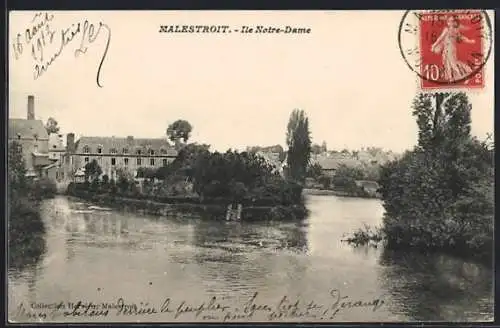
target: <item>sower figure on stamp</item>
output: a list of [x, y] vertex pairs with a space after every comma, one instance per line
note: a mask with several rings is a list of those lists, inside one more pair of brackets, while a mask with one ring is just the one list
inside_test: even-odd
[[470, 43], [475, 43], [475, 40], [468, 39], [460, 31], [467, 28], [465, 26], [461, 26], [458, 18], [454, 16], [450, 16], [447, 20], [447, 25], [443, 30], [441, 34], [431, 48], [433, 52], [437, 53], [441, 52], [444, 69], [444, 79], [448, 81], [455, 81], [460, 79], [471, 73], [473, 69], [466, 63], [459, 60], [457, 56], [457, 43], [463, 42]]

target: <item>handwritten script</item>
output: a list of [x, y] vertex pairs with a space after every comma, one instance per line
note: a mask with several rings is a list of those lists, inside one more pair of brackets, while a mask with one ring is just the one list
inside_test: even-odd
[[86, 53], [88, 49], [101, 35], [106, 37], [106, 43], [97, 71], [96, 82], [99, 87], [102, 87], [100, 79], [102, 67], [107, 54], [111, 39], [111, 30], [109, 26], [102, 22], [95, 24], [86, 19], [81, 21], [72, 23], [71, 25], [61, 29], [53, 28], [55, 16], [46, 12], [44, 13], [37, 13], [23, 33], [16, 33], [12, 44], [14, 56], [16, 60], [22, 57], [26, 50], [29, 51], [34, 62], [33, 74], [35, 81], [44, 75], [63, 53], [68, 52], [66, 49], [73, 48], [73, 53], [76, 58]]
[[134, 302], [121, 298], [111, 302], [95, 302], [79, 300], [75, 302], [66, 302], [62, 301], [50, 304], [42, 303], [19, 304], [15, 310], [12, 319], [18, 321], [28, 319], [40, 321], [63, 320], [67, 318], [77, 318], [81, 320], [88, 318], [108, 318], [112, 320], [118, 317], [125, 317], [134, 320], [141, 318], [147, 319], [152, 316], [161, 316], [162, 321], [188, 321], [192, 320], [225, 322], [232, 321], [249, 321], [256, 320], [260, 321], [311, 320], [315, 321], [324, 320], [333, 320], [340, 312], [361, 309], [372, 311], [376, 311], [382, 307], [384, 303], [383, 299], [357, 300], [341, 295], [340, 290], [334, 289], [330, 291], [328, 302], [318, 302], [314, 300], [306, 300], [284, 296], [276, 302], [272, 303], [262, 302], [258, 300], [259, 293], [255, 293], [239, 306], [223, 298], [218, 298], [214, 296], [209, 299], [196, 302], [189, 302], [184, 300], [176, 301], [167, 297], [158, 303], [142, 302]]

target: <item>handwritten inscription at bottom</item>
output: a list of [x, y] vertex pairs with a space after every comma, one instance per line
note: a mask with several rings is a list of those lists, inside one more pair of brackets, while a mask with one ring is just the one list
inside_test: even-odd
[[177, 301], [167, 298], [157, 304], [146, 302], [133, 302], [120, 298], [113, 302], [90, 302], [81, 300], [74, 302], [61, 302], [49, 304], [41, 303], [19, 304], [10, 319], [16, 322], [23, 321], [63, 321], [67, 319], [82, 321], [89, 319], [106, 321], [117, 317], [128, 318], [135, 321], [142, 319], [146, 321], [153, 316], [161, 316], [162, 320], [181, 321], [215, 321], [219, 322], [263, 320], [272, 321], [334, 320], [337, 315], [342, 312], [355, 310], [376, 311], [383, 306], [384, 300], [379, 298], [370, 300], [356, 300], [342, 295], [338, 289], [330, 290], [330, 298], [328, 303], [284, 296], [277, 302], [270, 304], [258, 300], [258, 292], [241, 304], [235, 304], [226, 300], [215, 297], [199, 302]]

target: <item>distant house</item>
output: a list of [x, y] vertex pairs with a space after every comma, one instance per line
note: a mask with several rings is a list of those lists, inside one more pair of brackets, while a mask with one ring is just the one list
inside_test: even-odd
[[42, 120], [35, 120], [34, 96], [29, 95], [28, 100], [27, 119], [14, 118], [9, 120], [8, 127], [8, 139], [9, 143], [16, 142], [21, 145], [27, 171], [26, 175], [30, 177], [48, 177], [48, 172], [46, 171], [52, 168], [48, 166], [52, 163], [49, 158], [49, 154], [48, 150], [49, 146], [49, 137]]
[[282, 164], [280, 160], [280, 154], [278, 153], [260, 151], [256, 151], [256, 155], [261, 157], [265, 160], [267, 164], [271, 165], [275, 169], [273, 171], [281, 174], [282, 172]]
[[123, 137], [108, 137], [84, 136], [75, 142], [75, 135], [71, 133], [67, 135], [67, 150], [65, 167], [68, 172], [75, 172], [80, 169], [84, 168], [86, 164], [96, 160], [101, 168], [103, 174], [108, 175], [110, 179], [117, 179], [117, 173], [120, 168], [136, 177], [139, 167], [156, 169], [171, 163], [177, 156], [177, 150], [168, 142], [166, 138], [134, 138], [133, 136]]
[[332, 155], [320, 155], [316, 156], [311, 159], [311, 164], [318, 164], [321, 168], [324, 175], [328, 176], [333, 177], [338, 168], [342, 165], [345, 165], [351, 167], [355, 167], [360, 165], [359, 161], [348, 156], [339, 153]]
[[63, 165], [64, 163], [64, 158], [66, 153], [66, 149], [63, 143], [62, 134], [50, 133], [49, 136], [49, 142], [48, 140], [49, 146], [48, 150], [49, 156], [49, 160], [52, 162], [53, 168], [51, 167], [53, 171], [54, 179], [59, 180], [63, 180], [65, 176], [63, 175], [65, 174]]

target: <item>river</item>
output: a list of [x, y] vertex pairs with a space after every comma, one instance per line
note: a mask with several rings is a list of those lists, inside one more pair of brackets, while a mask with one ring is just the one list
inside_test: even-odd
[[[354, 248], [342, 242], [343, 236], [364, 225], [379, 225], [384, 212], [379, 200], [320, 196], [308, 196], [309, 217], [302, 223], [272, 223], [220, 222], [187, 217], [155, 217], [94, 207], [90, 204], [71, 198], [59, 196], [43, 202], [42, 215], [47, 229], [42, 252], [35, 258], [35, 253], [20, 255], [20, 262], [27, 264], [10, 267], [8, 275], [9, 319], [18, 322], [28, 321], [83, 322], [158, 322], [219, 320], [262, 321], [351, 321], [355, 322], [378, 321], [473, 321], [493, 319], [493, 274], [490, 268], [444, 255], [424, 256], [383, 251], [379, 248]], [[339, 301], [347, 302], [370, 305], [357, 307], [341, 307]], [[132, 308], [150, 308], [139, 313], [125, 312], [125, 304]], [[103, 315], [104, 302], [116, 307]], [[205, 307], [196, 315], [192, 309], [199, 308], [202, 303]], [[289, 312], [293, 306], [301, 311]]]

